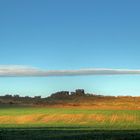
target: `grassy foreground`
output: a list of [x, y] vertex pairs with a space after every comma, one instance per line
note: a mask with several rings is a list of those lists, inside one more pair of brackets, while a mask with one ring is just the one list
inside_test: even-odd
[[13, 108], [8, 107], [4, 108], [0, 108], [0, 138], [6, 138], [6, 140], [15, 139], [13, 140], [20, 139], [46, 139], [51, 140], [76, 139], [80, 140], [101, 139], [106, 139], [110, 140], [121, 139], [140, 139], [140, 110], [101, 110], [77, 108], [53, 108], [41, 107], [43, 108], [35, 107], [21, 107]]
[[0, 132], [0, 139], [5, 140], [12, 140], [10, 139], [17, 140], [41, 140], [39, 139], [44, 140], [139, 140], [140, 138], [140, 131], [136, 130], [85, 130], [80, 128], [79, 130], [77, 129], [72, 128], [67, 130], [67, 129], [58, 128], [54, 129], [50, 128], [46, 128], [26, 129], [28, 128], [24, 129], [14, 129], [9, 128], [5, 129], [1, 129]]
[[51, 127], [80, 127], [87, 127], [93, 129], [117, 129], [122, 130], [120, 129], [127, 130], [134, 129], [132, 130], [140, 129], [140, 111], [138, 110], [98, 110], [88, 109], [68, 108], [49, 108], [43, 107], [45, 108], [29, 107], [25, 107], [21, 108], [4, 108], [0, 109], [0, 127]]

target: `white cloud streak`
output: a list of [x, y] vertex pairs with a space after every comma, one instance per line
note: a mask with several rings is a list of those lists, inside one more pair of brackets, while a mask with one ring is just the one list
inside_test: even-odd
[[100, 69], [96, 68], [88, 69], [70, 70], [43, 70], [36, 68], [26, 66], [10, 65], [6, 66], [2, 65], [0, 67], [0, 77], [40, 77], [57, 76], [72, 76], [89, 75], [140, 75], [140, 70], [124, 69], [108, 69], [104, 68]]

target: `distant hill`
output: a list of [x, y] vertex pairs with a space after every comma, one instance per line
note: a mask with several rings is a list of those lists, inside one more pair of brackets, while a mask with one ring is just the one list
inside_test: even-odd
[[78, 89], [74, 91], [76, 92], [62, 91], [61, 91], [51, 94], [51, 96], [43, 98], [41, 96], [29, 97], [30, 96], [21, 97], [18, 95], [13, 95], [15, 96], [10, 95], [0, 96], [0, 107], [8, 106], [12, 107], [17, 106], [46, 106], [53, 107], [57, 106], [62, 107], [77, 107], [92, 108], [97, 109], [95, 108], [106, 109], [110, 108], [115, 109], [140, 109], [140, 97], [124, 96], [116, 96], [118, 97], [112, 96], [106, 96], [93, 94], [89, 93], [84, 93], [86, 92], [82, 89]]

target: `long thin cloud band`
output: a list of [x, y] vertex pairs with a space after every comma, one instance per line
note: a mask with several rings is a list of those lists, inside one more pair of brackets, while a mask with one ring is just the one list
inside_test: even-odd
[[88, 69], [70, 70], [43, 70], [36, 68], [21, 66], [9, 65], [11, 66], [0, 66], [0, 77], [40, 77], [57, 76], [72, 76], [89, 75], [140, 75], [140, 70], [126, 69], [108, 69], [104, 68], [100, 69], [96, 68]]

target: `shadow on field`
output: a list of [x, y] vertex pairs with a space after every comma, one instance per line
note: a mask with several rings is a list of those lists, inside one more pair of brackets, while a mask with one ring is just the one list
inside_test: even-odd
[[138, 130], [85, 130], [82, 128], [77, 129], [73, 128], [60, 128], [56, 127], [58, 128], [0, 128], [0, 140], [140, 140], [140, 131]]

